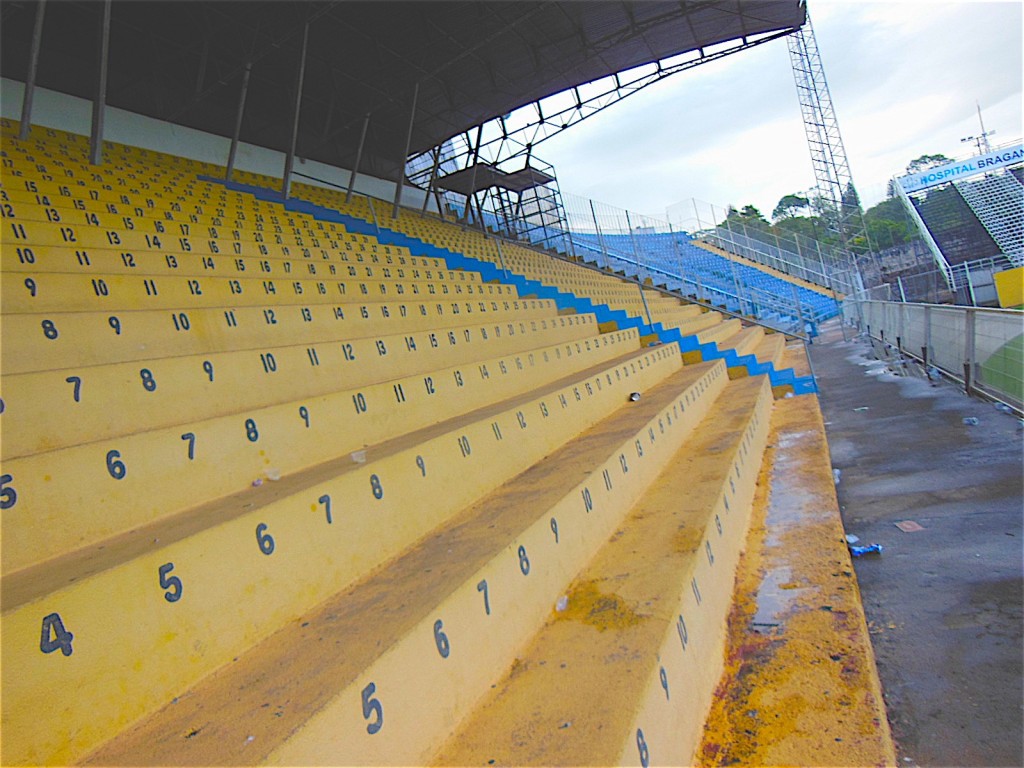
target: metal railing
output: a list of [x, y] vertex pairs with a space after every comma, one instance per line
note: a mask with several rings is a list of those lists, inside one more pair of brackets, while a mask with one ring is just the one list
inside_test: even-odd
[[849, 298], [843, 302], [844, 321], [854, 325], [874, 339], [892, 347], [899, 353], [917, 359], [928, 368], [934, 367], [963, 385], [968, 393], [979, 392], [1021, 410], [1024, 405], [1024, 312], [1019, 310], [865, 300]]

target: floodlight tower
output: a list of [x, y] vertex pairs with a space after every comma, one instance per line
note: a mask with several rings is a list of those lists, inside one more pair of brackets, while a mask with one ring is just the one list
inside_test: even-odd
[[844, 248], [861, 254], [868, 250], [865, 225], [840, 133], [809, 14], [805, 24], [788, 36], [790, 57], [819, 195], [821, 199], [823, 215], [839, 236]]

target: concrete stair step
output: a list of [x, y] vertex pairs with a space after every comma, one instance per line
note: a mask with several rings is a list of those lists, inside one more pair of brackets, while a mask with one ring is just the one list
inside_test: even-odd
[[[258, 490], [249, 489], [3, 578], [4, 669], [18, 669], [18, 676], [5, 676], [5, 761], [72, 762], [329, 596], [362, 577], [447, 520], [451, 514], [508, 480], [618, 408], [633, 391], [644, 393], [681, 366], [677, 348], [667, 347], [633, 352], [529, 392], [367, 449], [364, 464], [345, 457], [287, 477]], [[30, 704], [38, 698], [39, 681], [61, 680], [61, 706], [42, 710]]]
[[276, 764], [420, 764], [499, 677], [521, 644], [540, 626], [566, 582], [612, 532], [624, 513], [696, 426], [725, 384], [724, 366], [719, 363], [678, 370], [567, 443], [470, 506], [377, 571], [303, 615], [147, 719], [87, 757], [85, 764], [135, 764], [141, 760], [195, 764], [266, 762]]
[[686, 444], [642, 496], [612, 536], [569, 587], [565, 611], [550, 610], [545, 625], [516, 657], [503, 679], [431, 759], [434, 765], [691, 765], [722, 663], [726, 616], [730, 607], [734, 572], [745, 536], [773, 400], [765, 377], [756, 377], [730, 383], [700, 424], [693, 439]]

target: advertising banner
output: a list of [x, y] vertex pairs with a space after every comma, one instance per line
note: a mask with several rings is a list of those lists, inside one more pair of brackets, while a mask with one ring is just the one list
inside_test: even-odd
[[1002, 149], [930, 169], [926, 171], [897, 178], [897, 182], [905, 192], [910, 193], [941, 184], [958, 181], [986, 171], [993, 170], [1024, 161], [1024, 144], [1016, 144]]

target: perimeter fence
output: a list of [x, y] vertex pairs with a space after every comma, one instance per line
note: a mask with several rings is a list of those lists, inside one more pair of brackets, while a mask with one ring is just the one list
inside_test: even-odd
[[968, 392], [980, 391], [1020, 411], [1024, 405], [1024, 312], [1017, 310], [870, 300], [849, 298], [843, 302], [843, 321], [856, 326], [870, 337], [894, 349], [897, 353], [917, 359], [927, 368], [935, 368], [962, 384]]

